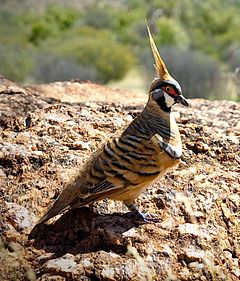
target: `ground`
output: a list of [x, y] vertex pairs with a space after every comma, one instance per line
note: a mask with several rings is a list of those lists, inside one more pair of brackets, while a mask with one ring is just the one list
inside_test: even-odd
[[47, 224], [42, 225], [30, 237], [28, 236], [35, 223], [43, 214], [58, 195], [65, 185], [77, 172], [92, 152], [104, 141], [131, 121], [142, 109], [147, 99], [147, 95], [109, 88], [99, 85], [77, 81], [52, 83], [47, 85], [20, 86], [0, 76], [0, 201], [1, 205], [0, 236], [0, 280], [171, 280], [239, 280], [240, 237], [239, 220], [239, 187], [240, 155], [239, 148], [240, 126], [240, 104], [228, 101], [209, 101], [201, 99], [191, 100], [191, 108], [176, 106], [174, 112], [179, 125], [183, 143], [183, 155], [181, 163], [157, 183], [144, 192], [137, 200], [138, 209], [154, 214], [159, 218], [159, 222], [147, 224], [134, 220], [128, 211], [121, 203], [107, 200], [95, 204], [93, 208], [84, 208], [68, 212]]

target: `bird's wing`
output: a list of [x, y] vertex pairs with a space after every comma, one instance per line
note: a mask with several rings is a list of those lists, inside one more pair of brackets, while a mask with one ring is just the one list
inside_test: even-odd
[[182, 153], [182, 144], [180, 139], [178, 142], [174, 143], [167, 142], [163, 140], [163, 139], [159, 134], [155, 134], [152, 138], [151, 140], [152, 142], [153, 143], [162, 150], [164, 150], [171, 158], [176, 159], [180, 158]]
[[119, 188], [123, 187], [122, 185], [118, 186], [120, 185], [117, 186], [105, 179], [97, 184], [90, 186], [86, 187], [88, 188], [88, 196], [87, 196], [83, 198], [79, 197], [75, 197], [69, 205], [69, 207], [70, 209], [79, 208], [85, 205], [88, 205], [100, 200], [106, 198], [108, 194], [110, 194], [116, 190], [121, 189]]
[[94, 185], [89, 188], [89, 192], [92, 196], [92, 194], [96, 194], [103, 193], [103, 192], [118, 188], [118, 187], [113, 184], [106, 179]]

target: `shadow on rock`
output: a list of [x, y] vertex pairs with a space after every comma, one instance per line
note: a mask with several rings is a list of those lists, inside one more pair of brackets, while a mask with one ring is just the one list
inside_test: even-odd
[[122, 214], [100, 215], [96, 213], [91, 209], [86, 207], [82, 208], [69, 211], [62, 216], [53, 224], [48, 225], [48, 224], [37, 225], [32, 231], [29, 236], [30, 239], [35, 238], [34, 244], [32, 245], [38, 249], [42, 249], [46, 252], [54, 253], [56, 257], [61, 256], [66, 253], [77, 254], [82, 253], [95, 252], [100, 250], [113, 251], [116, 253], [125, 253], [128, 242], [124, 233], [134, 227], [136, 223], [131, 220], [131, 213]]

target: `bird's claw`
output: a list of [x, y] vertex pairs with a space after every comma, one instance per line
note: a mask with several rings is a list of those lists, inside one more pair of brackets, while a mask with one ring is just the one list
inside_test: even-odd
[[156, 222], [154, 223], [160, 222], [160, 221], [156, 214], [142, 213], [141, 214], [142, 216], [144, 221], [147, 222]]
[[131, 215], [135, 216], [133, 217], [139, 220], [141, 220], [147, 223], [155, 223], [160, 222], [160, 221], [155, 214], [143, 213], [139, 211], [135, 211], [131, 213], [133, 214]]
[[156, 214], [143, 213], [138, 210], [134, 204], [128, 204], [127, 206], [131, 212], [131, 216], [132, 215], [134, 219], [143, 221], [147, 223], [159, 222], [160, 220], [158, 219]]

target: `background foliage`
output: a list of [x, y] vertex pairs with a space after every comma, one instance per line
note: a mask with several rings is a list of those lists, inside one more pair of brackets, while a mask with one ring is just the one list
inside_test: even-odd
[[101, 1], [43, 0], [39, 1], [27, 0], [20, 1], [14, 0], [2, 1], [0, 13], [0, 73], [13, 80], [21, 82], [46, 82], [71, 79], [91, 80], [97, 82], [106, 83], [110, 81], [122, 79], [131, 69], [138, 69], [141, 77], [145, 77], [147, 89], [150, 80], [156, 75], [152, 66], [153, 61], [149, 46], [144, 19], [147, 18], [157, 44], [173, 76], [180, 81], [186, 96], [191, 97], [226, 98], [239, 99], [240, 45], [240, 0], [211, 0], [205, 1], [191, 0], [150, 0], [135, 0]]

